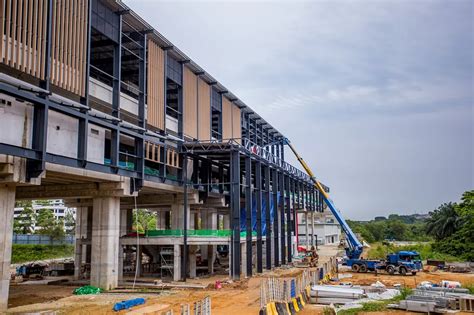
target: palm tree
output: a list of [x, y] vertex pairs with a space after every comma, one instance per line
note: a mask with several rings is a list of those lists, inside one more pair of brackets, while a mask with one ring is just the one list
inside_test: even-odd
[[439, 240], [444, 239], [448, 237], [457, 231], [460, 226], [460, 218], [458, 214], [455, 209], [456, 204], [450, 203], [446, 203], [441, 205], [438, 209], [430, 213], [431, 214], [431, 218], [427, 220], [426, 230], [428, 234], [432, 235], [435, 239]]

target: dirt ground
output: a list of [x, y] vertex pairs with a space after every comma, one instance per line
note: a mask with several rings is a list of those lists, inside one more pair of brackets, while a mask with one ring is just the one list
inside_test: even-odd
[[[150, 292], [152, 290], [145, 290], [140, 293], [104, 293], [99, 295], [85, 296], [75, 296], [71, 294], [75, 287], [62, 285], [11, 285], [10, 292], [9, 309], [8, 313], [18, 313], [51, 310], [58, 310], [60, 314], [78, 315], [83, 314], [125, 314], [126, 312], [116, 312], [112, 311], [113, 304], [119, 301], [136, 297], [143, 297], [147, 299], [146, 306], [154, 304], [167, 304], [171, 306], [176, 314], [180, 314], [180, 304], [187, 303], [191, 304], [207, 296], [211, 296], [212, 313], [217, 315], [248, 314], [258, 314], [260, 307], [260, 281], [265, 277], [274, 276], [281, 277], [295, 275], [302, 272], [301, 268], [282, 268], [233, 283], [224, 283], [222, 289], [214, 289], [214, 283], [218, 280], [229, 279], [225, 275], [215, 276], [207, 278], [188, 280], [188, 283], [197, 283], [209, 286], [205, 289], [175, 289]], [[395, 284], [401, 284], [412, 288], [422, 281], [440, 282], [442, 280], [458, 281], [464, 284], [474, 283], [474, 273], [464, 274], [437, 271], [432, 273], [422, 272], [414, 276], [398, 276], [366, 274], [352, 274], [352, 277], [342, 279], [341, 282], [350, 282], [354, 284], [367, 285], [380, 281], [389, 287]], [[322, 306], [308, 305], [300, 314], [304, 315], [313, 314], [322, 314]], [[341, 269], [341, 273], [349, 274], [350, 272]], [[395, 311], [389, 311], [388, 314], [399, 313]], [[327, 254], [334, 254], [330, 249]]]

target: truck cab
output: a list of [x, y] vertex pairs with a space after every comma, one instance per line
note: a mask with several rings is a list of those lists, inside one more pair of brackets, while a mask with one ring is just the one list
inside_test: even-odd
[[413, 275], [422, 270], [422, 263], [421, 258], [419, 253], [415, 251], [401, 251], [387, 255], [386, 260], [386, 269], [388, 273], [392, 274], [396, 271], [403, 275], [407, 274], [409, 271]]

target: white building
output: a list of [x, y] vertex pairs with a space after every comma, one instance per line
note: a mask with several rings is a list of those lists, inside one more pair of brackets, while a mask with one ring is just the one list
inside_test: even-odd
[[[54, 215], [56, 220], [64, 219], [67, 214], [71, 213], [75, 220], [76, 212], [76, 208], [70, 208], [66, 207], [62, 199], [55, 199], [53, 200], [32, 200], [32, 206], [34, 211], [37, 216], [42, 209], [50, 209]], [[21, 215], [21, 212], [25, 209], [22, 207], [14, 207], [14, 219]], [[34, 223], [33, 228], [35, 231], [39, 229]]]
[[[312, 244], [313, 239], [317, 240], [317, 244], [319, 245], [340, 244], [341, 234], [341, 227], [337, 222], [335, 218], [330, 212], [325, 211], [322, 213], [315, 213], [314, 218], [314, 224], [311, 221], [311, 215], [308, 215], [308, 222], [306, 225], [306, 217], [304, 212], [298, 213], [298, 245], [303, 246], [307, 245], [306, 238], [306, 227], [308, 227], [309, 244]], [[313, 231], [313, 224], [314, 225], [314, 233]]]

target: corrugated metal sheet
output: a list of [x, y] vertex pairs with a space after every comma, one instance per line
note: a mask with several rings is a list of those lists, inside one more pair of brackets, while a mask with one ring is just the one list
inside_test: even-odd
[[210, 97], [211, 89], [209, 85], [204, 81], [200, 78], [198, 78], [198, 140], [211, 140], [211, 122]]
[[232, 117], [233, 111], [233, 106], [234, 106], [226, 97], [222, 97], [222, 137], [224, 140], [233, 138], [233, 121]]
[[197, 76], [186, 66], [184, 67], [183, 82], [184, 105], [183, 120], [183, 130], [185, 135], [191, 138], [196, 139], [198, 138], [198, 113], [197, 115], [198, 106], [197, 91], [198, 87]]
[[242, 137], [241, 126], [241, 109], [237, 106], [234, 104], [232, 104], [232, 136], [237, 142], [241, 143], [240, 137], [241, 138]]
[[148, 40], [148, 61], [147, 74], [148, 78], [147, 83], [147, 121], [150, 125], [162, 130], [164, 130], [165, 122], [164, 85], [164, 52], [153, 40]]

